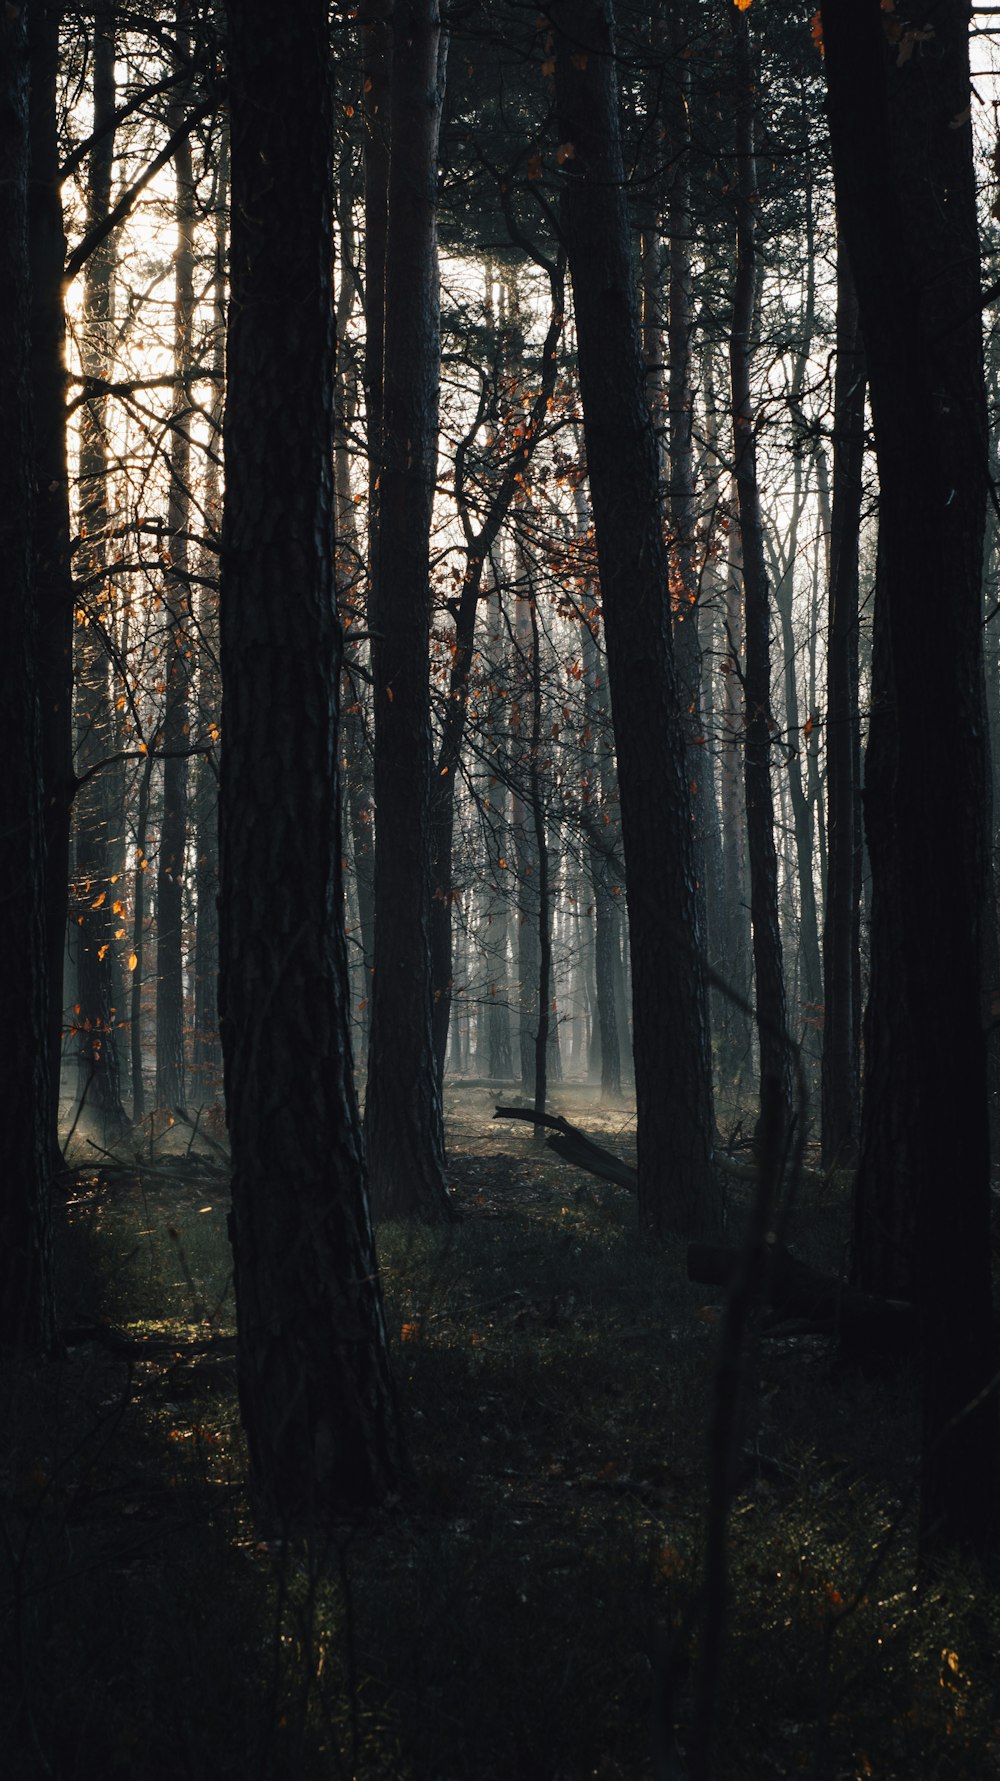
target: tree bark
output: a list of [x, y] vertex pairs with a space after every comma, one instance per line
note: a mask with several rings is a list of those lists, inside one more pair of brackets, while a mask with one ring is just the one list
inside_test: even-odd
[[[169, 1113], [185, 1104], [184, 960], [184, 887], [187, 832], [188, 761], [184, 752], [189, 738], [192, 642], [187, 539], [190, 527], [191, 424], [190, 375], [194, 310], [194, 187], [190, 139], [185, 135], [175, 151], [177, 243], [174, 258], [174, 394], [167, 523], [171, 567], [165, 575], [167, 619], [165, 678], [166, 686], [162, 733], [164, 751], [162, 812], [157, 874], [156, 1106]], [[190, 39], [187, 0], [179, 0], [176, 21], [177, 46], [183, 55]], [[172, 128], [180, 127], [190, 97], [183, 87], [176, 91], [169, 114]]]
[[[212, 1105], [220, 1100], [222, 1059], [218, 1031], [219, 922], [218, 911], [218, 757], [201, 754], [193, 764], [195, 781], [192, 809], [195, 845], [194, 1026], [191, 1098], [196, 1106]], [[225, 324], [226, 238], [229, 209], [229, 125], [224, 122], [219, 142], [214, 197], [216, 216], [211, 360], [213, 380], [211, 450], [205, 465], [204, 505], [211, 537], [205, 553], [205, 582], [199, 595], [198, 622], [201, 645], [197, 692], [199, 735], [218, 738], [221, 694], [218, 671], [218, 561], [211, 551], [218, 548], [221, 525], [222, 487], [218, 456], [221, 451], [225, 369]]]
[[334, 368], [330, 60], [326, 5], [309, 0], [291, 14], [236, 3], [229, 7], [229, 77], [233, 203], [226, 437], [227, 481], [222, 560], [221, 1023], [233, 1172], [231, 1226], [236, 1290], [238, 1378], [258, 1527], [269, 1536], [333, 1530], [342, 1516], [368, 1507], [391, 1489], [398, 1465], [398, 1436], [351, 1064], [339, 835], [336, 727], [341, 641], [336, 621], [332, 526]]
[[730, 343], [735, 475], [737, 489], [745, 608], [746, 659], [744, 685], [744, 763], [756, 1009], [761, 1083], [771, 1079], [778, 1099], [776, 1115], [786, 1136], [791, 1128], [792, 1089], [780, 928], [770, 751], [774, 722], [771, 707], [770, 602], [756, 466], [755, 417], [751, 386], [752, 334], [756, 286], [756, 173], [754, 153], [754, 109], [755, 81], [747, 15], [730, 6], [735, 55], [736, 115], [737, 266]]
[[984, 1551], [996, 1542], [1000, 1443], [990, 1296], [989, 1167], [986, 1044], [980, 1005], [984, 927], [990, 908], [987, 766], [982, 658], [981, 583], [986, 491], [987, 436], [980, 314], [980, 248], [969, 102], [968, 11], [954, 0], [902, 23], [859, 0], [825, 0], [822, 13], [837, 202], [857, 292], [868, 367], [881, 494], [878, 612], [886, 664], [879, 690], [896, 745], [884, 756], [878, 799], [866, 804], [874, 894], [891, 900], [895, 940], [885, 955], [886, 913], [872, 931], [873, 969], [885, 969], [906, 1025], [890, 1039], [889, 1070], [875, 1102], [866, 1076], [864, 1119], [898, 1127], [904, 1142], [913, 1207], [912, 1273], [922, 1332], [923, 1434], [920, 1523], [922, 1551], [957, 1543]]
[[0, 241], [0, 415], [0, 555], [5, 575], [4, 597], [0, 602], [0, 657], [5, 667], [5, 759], [0, 785], [2, 915], [6, 940], [2, 955], [2, 996], [12, 1033], [15, 1011], [17, 1040], [6, 1045], [4, 1063], [4, 1167], [0, 1181], [0, 1351], [43, 1352], [51, 1346], [54, 1329], [54, 1294], [49, 1221], [51, 1090], [44, 912], [42, 777], [36, 671], [36, 635], [32, 595], [33, 540], [30, 350], [31, 338], [28, 197], [29, 165], [29, 71], [26, 8], [10, 8], [0, 18]]
[[618, 758], [631, 939], [641, 1218], [655, 1234], [712, 1229], [720, 1218], [720, 1200], [712, 1163], [713, 1117], [702, 938], [699, 928], [683, 723], [665, 593], [669, 577], [662, 531], [656, 442], [645, 397], [635, 277], [629, 243], [615, 76], [612, 6], [599, 3], [549, 9], [556, 33], [556, 93], [559, 142], [572, 150], [562, 160], [562, 223], [573, 281], [582, 400]]
[[833, 458], [833, 498], [830, 533], [830, 583], [827, 658], [827, 706], [826, 729], [828, 819], [827, 830], [828, 864], [824, 938], [824, 1015], [822, 1069], [822, 1140], [824, 1168], [853, 1166], [857, 1158], [859, 1123], [860, 1019], [855, 990], [860, 932], [860, 787], [857, 782], [858, 752], [858, 651], [859, 545], [861, 516], [866, 376], [858, 321], [857, 300], [842, 239], [837, 237], [837, 320]]
[[[80, 779], [99, 766], [81, 787], [75, 801], [75, 892], [78, 954], [77, 1005], [74, 1024], [78, 1062], [77, 1101], [97, 1124], [103, 1142], [119, 1134], [126, 1122], [121, 1100], [118, 1035], [120, 1023], [113, 968], [117, 932], [122, 928], [121, 892], [116, 889], [115, 847], [122, 818], [124, 780], [120, 765], [101, 766], [115, 750], [116, 736], [104, 628], [112, 625], [112, 601], [100, 575], [105, 565], [109, 496], [106, 395], [95, 395], [82, 406], [80, 421], [80, 570], [89, 587], [84, 603], [88, 621], [76, 632], [76, 769]], [[94, 144], [89, 167], [87, 227], [92, 229], [110, 208], [115, 136], [115, 27], [113, 6], [104, 1], [96, 11], [93, 42]], [[80, 338], [81, 368], [85, 377], [108, 380], [113, 313], [114, 250], [109, 236], [89, 258], [84, 269], [83, 317]]]
[[393, 15], [392, 68], [381, 458], [369, 612], [374, 690], [375, 796], [375, 951], [365, 1128], [374, 1205], [382, 1217], [448, 1217], [441, 1100], [432, 1042], [432, 989], [430, 955], [430, 846], [429, 535], [436, 476], [439, 363], [439, 297], [435, 226], [438, 133], [443, 93], [443, 54], [437, 0], [398, 0]]
[[[581, 647], [587, 726], [592, 732], [585, 764], [586, 781], [585, 794], [590, 820], [587, 827], [589, 877], [594, 903], [594, 982], [596, 1006], [596, 1031], [600, 1060], [601, 1098], [611, 1106], [622, 1101], [622, 1075], [614, 958], [618, 940], [615, 894], [619, 887], [613, 881], [610, 857], [596, 842], [602, 817], [610, 821], [612, 765], [607, 729], [610, 715], [601, 705], [602, 671], [597, 643], [586, 617], [581, 622]], [[617, 840], [617, 824], [608, 830]]]
[[54, 1164], [60, 1160], [56, 1132], [60, 1085], [63, 1020], [63, 976], [68, 900], [70, 812], [74, 791], [72, 704], [73, 623], [74, 598], [71, 574], [66, 419], [65, 319], [63, 282], [66, 247], [62, 214], [56, 94], [61, 6], [57, 0], [34, 0], [29, 13], [30, 117], [29, 246], [31, 265], [32, 384], [35, 478], [33, 503], [35, 600], [38, 617], [38, 691], [40, 711], [45, 833], [45, 942], [47, 972], [51, 1137]]

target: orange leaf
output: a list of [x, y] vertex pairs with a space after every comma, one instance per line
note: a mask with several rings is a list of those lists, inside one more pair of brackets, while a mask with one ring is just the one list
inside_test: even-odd
[[128, 965], [129, 970], [133, 972], [136, 970], [138, 962], [137, 955], [134, 951], [129, 954]]

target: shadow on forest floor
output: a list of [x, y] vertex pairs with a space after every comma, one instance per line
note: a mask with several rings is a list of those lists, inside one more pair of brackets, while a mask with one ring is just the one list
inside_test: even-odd
[[[261, 1545], [248, 1522], [235, 1384], [224, 1177], [194, 1159], [77, 1169], [62, 1238], [62, 1316], [78, 1333], [60, 1363], [4, 1374], [0, 1570], [4, 1776], [78, 1778], [354, 1777], [359, 1781], [633, 1781], [653, 1776], [650, 1700], [700, 1577], [708, 1409], [718, 1340], [717, 1307], [684, 1278], [682, 1249], [661, 1253], [640, 1239], [629, 1194], [584, 1178], [532, 1143], [531, 1131], [493, 1123], [490, 1091], [461, 1087], [451, 1095], [450, 1177], [464, 1220], [449, 1231], [380, 1231], [386, 1305], [413, 1475], [400, 1500], [328, 1552]], [[746, 1420], [750, 1459], [731, 1516], [732, 1603], [716, 1772], [722, 1778], [874, 1776], [886, 1781], [1000, 1775], [999, 1604], [978, 1575], [956, 1569], [917, 1585], [910, 1486], [917, 1456], [912, 1379], [840, 1373], [819, 1338], [765, 1342]], [[845, 1208], [833, 1187], [802, 1201], [794, 1235], [808, 1259], [835, 1266]], [[629, 1156], [628, 1114], [585, 1111], [567, 1086], [555, 1105]], [[690, 1681], [674, 1702], [682, 1751]]]

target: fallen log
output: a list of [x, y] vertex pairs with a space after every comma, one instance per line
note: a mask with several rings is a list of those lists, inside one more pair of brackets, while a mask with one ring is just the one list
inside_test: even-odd
[[524, 1120], [536, 1125], [540, 1124], [552, 1129], [553, 1134], [546, 1139], [546, 1146], [562, 1159], [599, 1178], [607, 1180], [632, 1192], [637, 1192], [638, 1179], [636, 1170], [590, 1138], [563, 1117], [547, 1113], [536, 1115], [533, 1109], [497, 1106], [493, 1117]]
[[[781, 1245], [775, 1245], [770, 1254], [765, 1285], [765, 1298], [773, 1314], [769, 1333], [820, 1333], [838, 1336], [845, 1356], [859, 1361], [889, 1355], [902, 1356], [915, 1351], [917, 1322], [915, 1306], [905, 1301], [887, 1300], [855, 1290], [835, 1276], [826, 1275], [804, 1263]], [[687, 1277], [694, 1282], [728, 1288], [739, 1265], [742, 1253], [736, 1248], [692, 1243], [687, 1250]]]
[[[638, 1172], [561, 1116], [545, 1112], [537, 1116], [532, 1108], [496, 1106], [494, 1117], [517, 1119], [551, 1128], [553, 1134], [546, 1139], [546, 1145], [563, 1159], [591, 1174], [610, 1181], [632, 1192], [637, 1192]], [[759, 1172], [755, 1164], [743, 1162], [716, 1148], [714, 1158], [716, 1166], [725, 1174], [739, 1180], [754, 1183], [758, 1180]], [[802, 1170], [802, 1180], [816, 1184], [824, 1183], [825, 1178], [811, 1171]]]

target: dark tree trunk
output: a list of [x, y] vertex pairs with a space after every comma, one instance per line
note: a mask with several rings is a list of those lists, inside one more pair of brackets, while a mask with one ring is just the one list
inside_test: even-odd
[[38, 630], [38, 689], [40, 713], [45, 834], [45, 946], [47, 963], [48, 1031], [53, 1159], [59, 1159], [56, 1137], [63, 1025], [63, 971], [68, 901], [70, 808], [74, 792], [72, 702], [73, 622], [74, 600], [70, 566], [66, 409], [65, 325], [63, 286], [65, 252], [57, 123], [58, 34], [62, 7], [54, 0], [34, 0], [29, 13], [30, 81], [30, 124], [29, 245], [31, 265], [32, 388], [35, 466], [34, 509], [34, 577]]
[[[185, 136], [175, 152], [177, 243], [174, 259], [174, 408], [170, 450], [170, 481], [167, 517], [170, 563], [166, 578], [167, 635], [163, 726], [163, 794], [157, 877], [156, 1106], [169, 1112], [185, 1106], [184, 1000], [184, 889], [187, 828], [188, 761], [185, 752], [189, 739], [191, 623], [187, 536], [189, 531], [192, 415], [189, 384], [194, 306], [194, 189], [190, 141]], [[187, 0], [179, 0], [176, 28], [181, 53], [189, 42]], [[172, 102], [170, 121], [174, 129], [182, 123], [189, 95], [182, 86]]]
[[[796, 954], [799, 978], [796, 1027], [814, 1024], [822, 1004], [822, 970], [814, 866], [814, 814], [807, 787], [811, 753], [800, 717], [798, 651], [794, 620], [795, 578], [800, 556], [799, 537], [806, 489], [805, 475], [809, 463], [801, 449], [793, 459], [793, 493], [786, 540], [779, 557], [777, 551], [770, 551], [775, 568], [775, 602], [781, 630], [786, 745], [790, 751], [783, 776], [791, 809], [798, 897], [798, 942]], [[806, 221], [806, 288], [801, 320], [801, 338], [796, 352], [789, 396], [791, 419], [804, 431], [808, 424], [801, 406], [814, 341], [815, 319], [816, 259], [813, 170], [807, 162]], [[788, 893], [795, 900], [789, 873]]]
[[290, 14], [236, 4], [229, 8], [229, 81], [233, 196], [222, 599], [221, 960], [220, 1008], [233, 1174], [232, 1230], [237, 1308], [239, 1387], [258, 1525], [265, 1533], [319, 1532], [385, 1496], [397, 1471], [398, 1439], [351, 1061], [338, 822], [336, 712], [341, 646], [335, 611], [332, 516], [334, 366], [330, 66], [326, 5], [311, 0]]
[[[618, 941], [618, 927], [613, 869], [609, 854], [597, 845], [602, 813], [607, 817], [611, 800], [612, 765], [606, 732], [611, 714], [601, 706], [602, 672], [598, 646], [587, 620], [581, 620], [581, 645], [587, 726], [593, 732], [586, 767], [587, 784], [585, 795], [591, 820], [587, 828], [589, 877], [594, 901], [594, 983], [596, 1007], [596, 1033], [600, 1059], [601, 1100], [613, 1105], [622, 1100], [621, 1052], [619, 1042], [615, 957]], [[610, 827], [608, 832], [617, 837], [617, 827]]]
[[29, 75], [26, 9], [9, 7], [0, 19], [0, 241], [0, 415], [0, 555], [6, 581], [0, 606], [0, 656], [5, 672], [5, 759], [0, 781], [0, 829], [3, 932], [2, 995], [9, 1035], [4, 1054], [3, 1172], [0, 1178], [0, 1351], [47, 1351], [53, 1339], [54, 1313], [49, 1211], [51, 1113], [44, 916], [42, 789], [32, 582], [32, 472], [28, 202], [29, 156]]
[[146, 966], [147, 855], [153, 758], [148, 753], [143, 761], [138, 787], [135, 837], [136, 870], [134, 878], [132, 955], [135, 961], [132, 968], [130, 994], [130, 1038], [133, 1123], [137, 1125], [145, 1118], [146, 1106], [143, 1060], [142, 992]]
[[674, 18], [671, 37], [673, 66], [667, 80], [670, 96], [666, 112], [671, 164], [667, 218], [670, 247], [668, 286], [669, 434], [669, 513], [671, 532], [670, 581], [674, 647], [685, 732], [687, 774], [694, 820], [694, 862], [701, 927], [707, 956], [711, 957], [715, 941], [709, 931], [706, 871], [706, 846], [709, 821], [708, 800], [712, 794], [711, 759], [706, 743], [702, 703], [702, 657], [700, 631], [700, 583], [696, 552], [697, 519], [693, 427], [693, 310], [690, 124], [690, 59], [687, 26], [681, 18]]
[[755, 418], [751, 388], [752, 333], [756, 288], [756, 176], [754, 152], [754, 74], [747, 16], [731, 8], [735, 52], [736, 116], [737, 265], [730, 344], [735, 470], [742, 558], [746, 634], [744, 762], [756, 1011], [762, 1085], [770, 1079], [777, 1097], [776, 1115], [785, 1134], [790, 1130], [792, 1092], [779, 914], [771, 764], [771, 732], [770, 601], [756, 465]]
[[[104, 628], [112, 623], [111, 599], [101, 574], [105, 566], [108, 505], [107, 397], [95, 395], [82, 407], [80, 421], [80, 552], [78, 572], [84, 584], [83, 604], [88, 621], [76, 634], [76, 772], [81, 782], [75, 802], [75, 891], [78, 956], [75, 1044], [79, 1059], [77, 1098], [108, 1141], [126, 1124], [121, 1098], [118, 1033], [121, 1025], [113, 967], [122, 907], [115, 885], [123, 784], [121, 768], [104, 765], [116, 748], [116, 730]], [[98, 7], [93, 39], [94, 147], [90, 155], [87, 228], [94, 228], [110, 210], [115, 134], [115, 40], [113, 7], [106, 3]], [[108, 380], [112, 321], [114, 254], [110, 236], [87, 258], [79, 355], [84, 376]]]
[[[861, 514], [866, 380], [855, 293], [842, 241], [838, 238], [836, 367], [834, 400], [833, 499], [830, 532], [830, 581], [827, 662], [827, 892], [824, 931], [824, 1017], [822, 1071], [822, 1140], [824, 1168], [853, 1166], [857, 1158], [859, 1126], [860, 1018], [855, 989], [860, 932], [860, 787], [857, 782], [858, 746], [858, 676], [859, 544]], [[857, 1258], [868, 1249], [861, 1232]]]
[[[918, 44], [883, 28], [884, 15], [859, 0], [826, 0], [822, 10], [837, 202], [857, 293], [868, 368], [881, 492], [879, 584], [876, 597], [885, 665], [877, 694], [896, 742], [883, 753], [879, 794], [866, 804], [874, 894], [886, 900], [880, 924], [872, 923], [873, 971], [886, 970], [905, 1028], [876, 1039], [890, 1066], [877, 1091], [866, 1077], [864, 1121], [897, 1130], [904, 1145], [914, 1212], [912, 1270], [922, 1328], [923, 1412], [921, 1539], [924, 1552], [957, 1542], [983, 1550], [995, 1543], [1000, 1479], [1000, 1426], [995, 1389], [985, 1390], [996, 1365], [990, 1300], [989, 1151], [986, 1050], [980, 1001], [984, 931], [990, 908], [987, 762], [982, 664], [981, 581], [986, 492], [987, 435], [980, 316], [979, 228], [969, 105], [968, 10], [955, 0], [934, 7], [932, 32]], [[890, 907], [895, 926], [890, 951], [885, 951]], [[890, 1004], [872, 997], [873, 1020]]]
[[607, 3], [553, 7], [550, 14], [557, 29], [556, 88], [559, 140], [574, 147], [563, 163], [562, 222], [573, 282], [588, 469], [594, 513], [618, 759], [631, 937], [641, 1219], [652, 1232], [711, 1230], [721, 1211], [712, 1158], [713, 1116], [702, 937], [699, 928], [685, 734], [672, 649], [655, 437], [645, 397], [635, 275], [630, 251], [616, 90], [612, 7]]
[[435, 226], [438, 133], [443, 93], [443, 52], [436, 0], [399, 0], [393, 13], [391, 143], [385, 277], [385, 333], [382, 396], [382, 445], [369, 612], [374, 690], [375, 792], [375, 955], [365, 1128], [374, 1204], [383, 1217], [448, 1217], [440, 1091], [432, 1044], [432, 992], [429, 944], [430, 892], [429, 808], [431, 763], [429, 668], [429, 535], [436, 474], [439, 361], [439, 298]]
[[515, 694], [511, 702], [511, 766], [516, 787], [512, 799], [512, 828], [516, 875], [517, 913], [518, 1037], [521, 1092], [533, 1098], [535, 1086], [536, 1041], [538, 1023], [539, 949], [539, 903], [537, 838], [530, 792], [530, 740], [525, 740], [523, 724], [524, 710], [529, 691], [525, 669], [530, 660], [531, 630], [527, 600], [519, 595], [516, 602]]
[[868, 1001], [864, 1013], [864, 1097], [861, 1111], [858, 1164], [853, 1189], [851, 1279], [860, 1289], [894, 1297], [917, 1299], [916, 1205], [911, 1147], [917, 1110], [910, 1097], [916, 1090], [904, 1067], [911, 1021], [909, 980], [905, 965], [899, 916], [902, 896], [895, 788], [898, 776], [900, 741], [897, 731], [897, 707], [884, 580], [885, 567], [881, 533], [876, 581], [870, 704], [865, 769], [864, 812], [872, 874], [869, 922], [870, 963]]
[[[743, 611], [741, 557], [738, 524], [729, 525], [727, 550], [720, 568], [723, 581], [720, 604], [721, 629], [719, 734], [720, 738], [720, 900], [722, 918], [714, 943], [712, 961], [732, 995], [721, 995], [718, 1047], [720, 1079], [728, 1086], [742, 1081], [749, 1073], [752, 1055], [751, 1025], [746, 1011], [751, 999], [752, 952], [746, 853], [746, 808], [743, 787], [743, 718], [741, 688], [743, 668]], [[717, 462], [721, 462], [719, 410], [711, 348], [703, 358], [706, 399], [706, 429], [709, 445]], [[731, 482], [729, 498], [723, 497], [721, 470], [716, 499], [726, 515], [735, 520], [735, 500]]]
[[[382, 457], [383, 366], [385, 339], [385, 293], [389, 179], [392, 34], [390, 23], [393, 0], [373, 0], [362, 29], [364, 152], [364, 297], [365, 339], [363, 368], [368, 450], [368, 516], [370, 576], [374, 579], [378, 537], [379, 485]], [[345, 713], [343, 730], [349, 768], [346, 791], [352, 836], [365, 981], [362, 1032], [366, 1070], [370, 1048], [374, 963], [375, 904], [374, 900], [375, 840], [370, 741], [359, 699], [352, 699]]]
[[[222, 1061], [218, 1030], [218, 768], [216, 756], [200, 755], [195, 763], [192, 814], [195, 844], [194, 1029], [191, 1097], [195, 1105], [206, 1106], [220, 1101]], [[222, 496], [219, 455], [221, 448], [225, 366], [226, 229], [229, 211], [229, 129], [224, 125], [219, 146], [215, 190], [216, 215], [212, 355], [213, 391], [211, 450], [205, 465], [204, 504], [210, 530], [209, 548], [205, 551], [205, 582], [199, 594], [199, 628], [202, 640], [198, 681], [198, 734], [218, 738], [220, 690], [218, 671], [218, 560], [212, 560], [212, 547], [218, 550]]]
[[[536, 856], [538, 864], [538, 984], [537, 999], [538, 1015], [534, 1052], [534, 1109], [536, 1116], [543, 1114], [546, 1106], [552, 967], [551, 922], [548, 847], [541, 789], [540, 758], [542, 715], [542, 693], [539, 632], [536, 601], [532, 598], [529, 603], [531, 648], [530, 671], [532, 714], [529, 767], [529, 781]], [[535, 1131], [536, 1140], [542, 1141], [543, 1129], [539, 1123]]]

